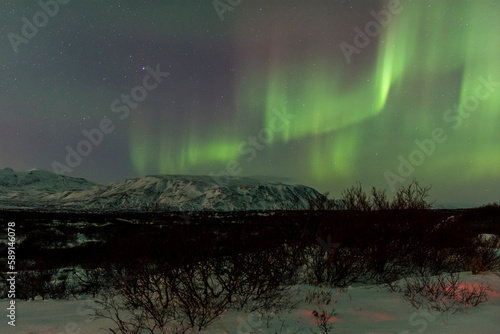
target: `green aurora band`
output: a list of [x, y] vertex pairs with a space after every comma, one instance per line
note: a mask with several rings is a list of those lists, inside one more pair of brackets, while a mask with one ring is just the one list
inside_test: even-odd
[[[397, 154], [407, 155], [415, 148], [414, 139], [430, 137], [433, 128], [443, 128], [450, 139], [439, 146], [439, 156], [422, 166], [421, 171], [439, 177], [447, 175], [459, 164], [468, 165], [457, 172], [463, 179], [473, 180], [485, 175], [497, 175], [500, 162], [497, 131], [499, 121], [500, 93], [496, 92], [480, 101], [476, 112], [447, 114], [459, 120], [452, 122], [444, 118], [445, 113], [455, 105], [464, 105], [480, 84], [478, 77], [500, 81], [500, 44], [498, 34], [500, 27], [499, 10], [488, 2], [442, 0], [437, 1], [401, 1], [401, 12], [392, 16], [391, 21], [372, 41], [378, 46], [360, 50], [362, 54], [353, 56], [353, 64], [347, 64], [338, 47], [321, 52], [321, 45], [316, 45], [309, 56], [295, 59], [287, 55], [287, 41], [278, 41], [268, 50], [274, 57], [269, 65], [257, 68], [249, 62], [235, 77], [235, 101], [237, 118], [255, 132], [230, 130], [230, 126], [220, 127], [216, 124], [207, 124], [203, 132], [193, 129], [181, 139], [149, 133], [147, 128], [131, 127], [130, 155], [135, 169], [142, 174], [155, 169], [162, 173], [189, 173], [201, 166], [221, 170], [229, 160], [246, 161], [240, 151], [240, 145], [248, 135], [270, 126], [276, 110], [286, 108], [287, 112], [296, 116], [283, 131], [275, 134], [268, 150], [300, 141], [300, 152], [289, 153], [302, 156], [304, 161], [300, 166], [306, 169], [310, 179], [319, 181], [356, 177], [354, 171], [368, 152], [386, 151], [389, 158], [376, 169], [381, 179], [385, 170], [397, 167]], [[357, 62], [364, 53], [372, 54], [371, 60], [359, 71]]]

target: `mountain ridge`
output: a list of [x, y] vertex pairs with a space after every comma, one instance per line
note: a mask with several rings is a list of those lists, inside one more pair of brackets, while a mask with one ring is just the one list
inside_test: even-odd
[[0, 171], [0, 209], [52, 210], [56, 212], [115, 212], [120, 211], [133, 212], [206, 211], [228, 212], [291, 209], [304, 209], [308, 207], [309, 200], [322, 195], [312, 188], [302, 185], [258, 180], [246, 177], [218, 177], [198, 175], [150, 175], [142, 177], [121, 180], [102, 185], [81, 178], [59, 175], [45, 170], [35, 169], [24, 172], [15, 172], [8, 167]]

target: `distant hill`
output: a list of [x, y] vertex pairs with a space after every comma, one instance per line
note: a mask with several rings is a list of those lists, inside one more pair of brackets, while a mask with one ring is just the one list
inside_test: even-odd
[[322, 195], [312, 188], [301, 185], [292, 185], [279, 182], [265, 181], [242, 177], [218, 178], [209, 176], [159, 175], [123, 180], [104, 185], [99, 185], [81, 178], [58, 175], [48, 171], [36, 169], [25, 172], [14, 172], [11, 168], [0, 170], [0, 209], [19, 209], [64, 212], [107, 212], [132, 211], [136, 212], [195, 211], [202, 210], [224, 212], [236, 211], [273, 210], [292, 208], [304, 209], [308, 207], [308, 200]]

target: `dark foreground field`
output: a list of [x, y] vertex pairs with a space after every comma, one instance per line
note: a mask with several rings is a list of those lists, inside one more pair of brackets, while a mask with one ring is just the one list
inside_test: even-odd
[[[52, 269], [75, 266], [90, 268], [107, 266], [112, 263], [131, 263], [146, 258], [150, 261], [159, 260], [179, 265], [218, 257], [276, 249], [285, 244], [300, 250], [317, 244], [329, 251], [328, 247], [335, 249], [372, 249], [378, 252], [396, 253], [412, 247], [427, 248], [459, 249], [472, 246], [473, 238], [483, 233], [500, 235], [500, 207], [486, 207], [474, 209], [446, 210], [404, 210], [363, 212], [355, 211], [290, 211], [217, 214], [206, 212], [182, 214], [176, 213], [154, 214], [56, 214], [29, 212], [0, 212], [0, 219], [4, 228], [0, 232], [0, 238], [7, 240], [7, 222], [12, 221], [16, 223], [16, 254], [18, 270], [29, 269]], [[6, 254], [6, 244], [1, 244], [0, 254]]]
[[[381, 284], [401, 293], [418, 309], [427, 297], [421, 291], [432, 289], [436, 276], [441, 285], [460, 283], [456, 273], [463, 272], [480, 273], [499, 272], [498, 240], [477, 236], [482, 235], [500, 235], [500, 209], [496, 206], [475, 209], [459, 210], [396, 210], [364, 212], [360, 211], [290, 211], [219, 214], [204, 212], [185, 214], [55, 214], [30, 212], [1, 212], [2, 238], [7, 241], [7, 222], [15, 222], [16, 240], [17, 299], [67, 299], [87, 295], [93, 297], [100, 306], [99, 316], [113, 321], [117, 326], [116, 333], [128, 333], [142, 326], [164, 326], [174, 318], [186, 328], [204, 329], [228, 309], [256, 311], [278, 308], [280, 302], [287, 303], [287, 291], [296, 284], [325, 285], [343, 289], [354, 284]], [[462, 305], [480, 304], [486, 297], [485, 291], [477, 290], [469, 295]], [[115, 315], [143, 309], [146, 318], [134, 322]], [[157, 312], [153, 325], [137, 324]], [[407, 281], [403, 288], [395, 283], [407, 277], [418, 277], [417, 281]], [[436, 305], [442, 312], [457, 306]], [[7, 246], [3, 243], [0, 254], [7, 254]]]
[[[211, 213], [207, 212], [182, 214], [174, 213], [156, 214], [120, 213], [100, 214], [58, 214], [27, 212], [0, 212], [0, 220], [4, 228], [0, 232], [0, 237], [6, 240], [7, 222], [12, 221], [16, 223], [18, 265], [28, 269], [54, 268], [78, 265], [85, 266], [99, 266], [109, 262], [131, 261], [147, 256], [150, 260], [164, 258], [182, 263], [237, 253], [250, 253], [274, 248], [285, 243], [302, 247], [320, 243], [328, 239], [342, 247], [378, 245], [417, 240], [428, 246], [437, 247], [449, 245], [464, 245], [471, 238], [483, 233], [500, 235], [500, 207], [486, 207], [475, 209], [445, 210], [409, 210], [365, 212], [349, 211], [292, 211], [237, 213]], [[7, 253], [2, 249], [0, 254]]]

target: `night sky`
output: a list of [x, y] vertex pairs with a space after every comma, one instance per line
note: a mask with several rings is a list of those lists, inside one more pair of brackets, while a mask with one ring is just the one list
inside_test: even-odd
[[125, 178], [156, 174], [205, 174], [266, 177], [305, 184], [336, 196], [359, 180], [367, 189], [373, 185], [387, 189], [388, 193], [415, 178], [423, 185], [432, 185], [431, 197], [442, 203], [483, 204], [500, 201], [500, 0], [403, 0], [399, 1], [337, 0], [157, 0], [71, 0], [15, 1], [0, 1], [0, 168], [8, 167], [21, 171], [36, 167], [102, 183]]

